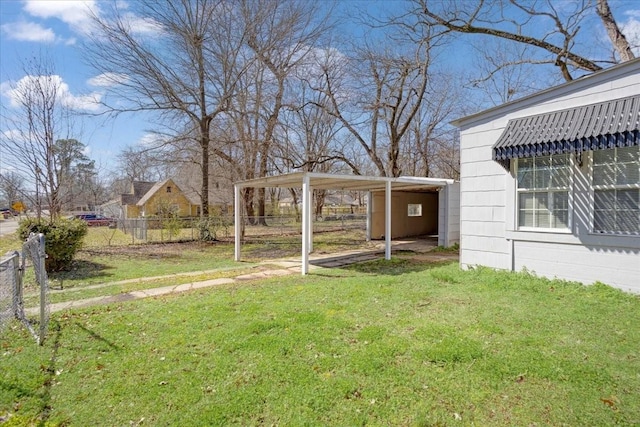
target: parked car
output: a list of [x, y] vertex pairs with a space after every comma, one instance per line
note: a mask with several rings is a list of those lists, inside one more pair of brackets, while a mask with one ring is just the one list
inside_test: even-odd
[[16, 215], [15, 214], [13, 210], [9, 208], [4, 208], [0, 209], [0, 215], [3, 217], [1, 218], [7, 219], [11, 218]]
[[79, 214], [74, 216], [74, 218], [82, 220], [86, 222], [88, 226], [107, 226], [114, 229], [117, 225], [117, 220], [113, 218], [106, 217], [102, 215], [96, 214]]

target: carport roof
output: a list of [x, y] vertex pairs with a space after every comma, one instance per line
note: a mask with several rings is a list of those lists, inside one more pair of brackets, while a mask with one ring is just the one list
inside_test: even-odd
[[396, 178], [354, 175], [345, 175], [310, 172], [298, 172], [287, 174], [253, 179], [234, 183], [239, 188], [301, 188], [305, 177], [309, 177], [309, 186], [318, 189], [335, 189], [353, 191], [371, 191], [384, 190], [387, 182], [391, 183], [392, 190], [423, 190], [427, 188], [438, 188], [454, 182], [455, 180], [418, 177], [400, 177]]

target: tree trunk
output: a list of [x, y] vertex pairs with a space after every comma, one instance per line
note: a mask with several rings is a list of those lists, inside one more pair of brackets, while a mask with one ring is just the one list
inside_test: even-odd
[[209, 119], [203, 119], [200, 128], [201, 133], [200, 137], [201, 155], [201, 169], [202, 175], [201, 198], [201, 218], [209, 218], [209, 151], [210, 147], [209, 126]]
[[634, 59], [635, 57], [624, 34], [620, 30], [614, 17], [609, 7], [607, 0], [597, 0], [597, 13], [600, 17], [606, 29], [613, 46], [620, 56], [620, 59], [624, 62]]
[[253, 201], [253, 197], [255, 189], [253, 188], [244, 188], [243, 195], [247, 217], [247, 221], [252, 225], [255, 225], [255, 214]]

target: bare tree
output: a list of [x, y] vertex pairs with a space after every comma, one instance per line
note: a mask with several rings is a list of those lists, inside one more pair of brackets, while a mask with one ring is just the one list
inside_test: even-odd
[[[164, 123], [171, 123], [174, 129], [185, 127], [193, 130], [180, 135], [194, 135], [199, 146], [202, 189], [200, 193], [203, 217], [209, 216], [209, 179], [211, 122], [228, 109], [238, 80], [247, 64], [243, 56], [244, 32], [238, 30], [238, 11], [235, 4], [223, 1], [183, 0], [168, 2], [142, 0], [129, 4], [136, 9], [120, 9], [115, 1], [109, 13], [102, 16], [94, 16], [95, 30], [86, 46], [87, 58], [92, 66], [105, 77], [112, 80], [112, 94], [117, 96], [118, 102], [107, 105], [112, 113], [142, 111], [155, 112]], [[140, 22], [133, 22], [132, 12], [137, 14]], [[150, 29], [153, 35], [145, 34], [143, 28]]]
[[[259, 135], [257, 176], [262, 177], [268, 175], [270, 154], [273, 147], [276, 130], [280, 123], [279, 118], [284, 107], [288, 81], [297, 67], [304, 63], [318, 42], [330, 28], [327, 11], [322, 12], [319, 3], [306, 1], [272, 2], [258, 2], [247, 0], [242, 3], [242, 10], [247, 31], [247, 45], [256, 57], [255, 91], [253, 101], [254, 111], [245, 111], [254, 127], [254, 135]], [[265, 189], [258, 189], [258, 215], [264, 225], [265, 205]]]
[[[488, 100], [491, 106], [499, 105], [540, 90], [541, 86], [540, 70], [538, 66], [543, 62], [531, 59], [534, 55], [531, 51], [533, 47], [525, 45], [518, 45], [502, 39], [495, 39], [492, 44], [492, 49], [487, 49], [486, 43], [472, 43], [478, 56], [474, 58], [473, 64], [467, 78], [468, 83], [467, 88], [472, 91], [479, 91], [483, 96], [477, 99], [482, 103], [476, 109], [486, 108], [484, 100]], [[562, 78], [555, 73], [551, 76], [552, 82], [559, 82]], [[538, 75], [537, 79], [532, 79], [531, 75]]]
[[[583, 25], [585, 19], [593, 10], [593, 2], [588, 0], [580, 0], [558, 3], [551, 0], [535, 1], [512, 0], [508, 1], [479, 1], [458, 0], [431, 3], [427, 0], [412, 0], [413, 6], [412, 11], [395, 21], [406, 21], [438, 29], [442, 34], [471, 34], [488, 36], [534, 47], [542, 54], [530, 58], [533, 61], [557, 65], [564, 79], [568, 81], [573, 79], [573, 71], [578, 70], [592, 72], [600, 70], [603, 64], [614, 62], [610, 59], [599, 59], [591, 58], [588, 51], [580, 52], [580, 35], [590, 32], [592, 27]], [[628, 60], [634, 56], [617, 26], [606, 0], [597, 0], [597, 11], [608, 31], [614, 47], [622, 60]], [[518, 65], [506, 63], [500, 66]], [[547, 28], [542, 35], [539, 30]]]
[[440, 159], [443, 153], [443, 146], [447, 146], [452, 132], [451, 127], [448, 123], [452, 116], [462, 113], [462, 97], [460, 89], [450, 74], [433, 74], [430, 80], [428, 89], [429, 97], [425, 100], [402, 145], [401, 162], [408, 175], [430, 177], [446, 177], [441, 174]]
[[[227, 112], [213, 120], [212, 130], [215, 141], [213, 153], [227, 163], [234, 179], [249, 179], [265, 176], [274, 171], [273, 151], [276, 146], [276, 135], [282, 127], [281, 114], [295, 96], [291, 94], [291, 80], [295, 79], [294, 72], [319, 42], [330, 26], [328, 19], [328, 10], [323, 11], [320, 3], [305, 1], [271, 2], [261, 3], [247, 0], [237, 3], [239, 17], [237, 30], [243, 32], [244, 52], [248, 66], [236, 82], [236, 89]], [[263, 217], [265, 213], [265, 191], [246, 188], [242, 193], [249, 218]]]
[[23, 176], [16, 172], [12, 171], [8, 171], [0, 174], [0, 193], [4, 202], [10, 207], [17, 202], [21, 202], [24, 204], [27, 198], [25, 179]]
[[[323, 69], [324, 84], [313, 88], [325, 94], [329, 101], [324, 107], [328, 113], [337, 118], [364, 150], [381, 176], [399, 176], [402, 172], [399, 161], [401, 142], [419, 111], [424, 99], [429, 79], [428, 69], [430, 64], [428, 40], [423, 40], [404, 51], [399, 45], [394, 49], [381, 50], [377, 48], [358, 49], [352, 59], [340, 58], [327, 61]], [[350, 70], [348, 75], [346, 69]]]
[[0, 147], [3, 153], [3, 162], [10, 163], [34, 188], [35, 195], [31, 203], [36, 208], [37, 216], [41, 217], [43, 209], [48, 209], [50, 218], [55, 219], [61, 214], [65, 197], [64, 186], [66, 177], [64, 168], [69, 160], [57, 141], [68, 139], [73, 136], [73, 115], [66, 99], [62, 80], [54, 71], [54, 67], [48, 59], [41, 57], [33, 59], [23, 65], [24, 77], [12, 85], [11, 92], [12, 99], [16, 106], [3, 110], [3, 116], [10, 128], [0, 139]]
[[[325, 109], [317, 106], [327, 102], [326, 96], [322, 92], [310, 90], [305, 81], [309, 79], [309, 69], [302, 66], [298, 73], [299, 78], [296, 104], [290, 105], [283, 115], [283, 132], [275, 138], [277, 144], [274, 155], [275, 166], [279, 173], [295, 171], [318, 172], [328, 173], [336, 170], [336, 165], [341, 164], [353, 165], [335, 145], [339, 139], [338, 134], [343, 128], [340, 122], [333, 116], [327, 113]], [[326, 192], [317, 188], [314, 192], [316, 216], [321, 214]], [[288, 190], [293, 200], [293, 205], [298, 215], [298, 192], [292, 188]], [[315, 68], [313, 61], [309, 64]]]
[[620, 29], [611, 11], [607, 0], [597, 0], [597, 8], [596, 6], [597, 13], [601, 19], [614, 49], [618, 54], [623, 62], [636, 58], [625, 36]]
[[117, 167], [120, 175], [125, 178], [129, 185], [134, 181], [157, 181], [162, 179], [164, 170], [159, 164], [160, 160], [155, 154], [154, 150], [150, 150], [143, 148], [139, 148], [127, 147], [117, 155], [118, 162]]

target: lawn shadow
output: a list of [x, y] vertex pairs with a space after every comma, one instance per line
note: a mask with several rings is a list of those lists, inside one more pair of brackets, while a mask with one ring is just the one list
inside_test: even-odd
[[91, 330], [87, 328], [81, 324], [75, 321], [75, 325], [80, 329], [85, 332], [92, 338], [105, 344], [110, 348], [118, 351], [122, 349], [117, 345]]
[[38, 426], [45, 426], [50, 416], [51, 410], [51, 389], [55, 382], [55, 378], [57, 374], [57, 369], [56, 371], [58, 353], [60, 348], [60, 344], [62, 333], [61, 325], [57, 321], [51, 320], [49, 330], [55, 332], [53, 336], [52, 354], [47, 367], [46, 365], [46, 376], [43, 385], [43, 389], [40, 409], [40, 413]]
[[49, 273], [49, 278], [55, 283], [59, 283], [61, 290], [64, 286], [64, 282], [67, 280], [85, 280], [99, 278], [107, 278], [115, 275], [107, 271], [115, 268], [105, 264], [84, 260], [74, 260], [72, 264], [71, 270], [65, 271], [53, 272]]
[[420, 261], [409, 259], [394, 260], [393, 257], [391, 261], [383, 259], [352, 264], [341, 267], [351, 271], [372, 275], [398, 275], [421, 272], [453, 263], [457, 264], [458, 260], [446, 260]]
[[346, 255], [310, 261], [311, 264], [320, 267], [337, 268], [355, 272], [373, 275], [397, 275], [425, 271], [437, 267], [458, 262], [458, 255], [454, 253], [446, 254], [432, 252], [426, 253], [418, 253], [411, 251], [403, 250], [393, 252], [391, 260], [386, 260], [383, 253], [367, 253]]

